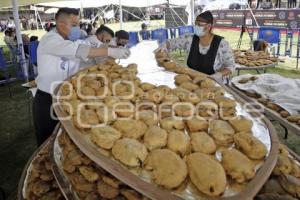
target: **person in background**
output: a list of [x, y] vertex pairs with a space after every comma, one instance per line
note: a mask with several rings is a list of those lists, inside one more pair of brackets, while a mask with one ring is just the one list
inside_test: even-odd
[[4, 31], [5, 36], [4, 37], [4, 42], [7, 46], [9, 48], [10, 54], [10, 59], [11, 61], [15, 60], [16, 56], [15, 58], [16, 52], [16, 41], [13, 39], [15, 38], [14, 34], [13, 29], [9, 28]]
[[292, 0], [288, 0], [288, 8], [292, 8]]
[[51, 22], [52, 23], [48, 23], [50, 24], [44, 29], [48, 32], [49, 32], [55, 28], [57, 26], [55, 24]]
[[53, 89], [60, 83], [80, 70], [80, 61], [90, 58], [109, 56], [116, 59], [125, 58], [129, 57], [130, 53], [128, 49], [102, 47], [100, 48], [93, 48], [79, 40], [80, 34], [79, 22], [78, 15], [79, 13], [77, 9], [69, 8], [60, 8], [55, 16], [56, 28], [44, 35], [39, 43], [37, 51], [37, 57], [38, 75], [36, 79], [37, 87], [37, 91], [33, 101], [33, 116], [37, 142], [39, 147], [52, 133], [55, 127], [58, 122], [52, 114], [52, 99]]
[[281, 0], [276, 0], [275, 7], [277, 8], [281, 8]]
[[96, 31], [95, 35], [93, 35], [87, 38], [85, 41], [86, 42], [91, 46], [94, 47], [99, 47], [104, 44], [108, 44], [113, 38], [114, 37], [114, 33], [111, 29], [104, 25], [101, 25]]
[[97, 21], [96, 23], [96, 19], [92, 24], [92, 28], [90, 34], [93, 35], [97, 32], [96, 31], [98, 28], [99, 27]]
[[[108, 47], [110, 42], [112, 41], [114, 36], [114, 32], [111, 29], [104, 25], [101, 25], [97, 30], [95, 35], [93, 35], [87, 38], [84, 42], [92, 47], [104, 47], [104, 46]], [[108, 57], [99, 57], [95, 58], [91, 58], [87, 60], [82, 60], [80, 64], [81, 67], [84, 67], [94, 65], [105, 61]]]
[[292, 0], [292, 7], [295, 8], [297, 7], [297, 0]]
[[109, 44], [109, 45], [114, 46], [120, 46], [125, 47], [127, 44], [129, 40], [129, 33], [126, 31], [124, 30], [120, 30], [115, 33], [115, 37], [113, 38]]
[[26, 57], [28, 57], [29, 53], [29, 49], [30, 37], [29, 39], [28, 34], [22, 34], [22, 38], [24, 51]]
[[11, 31], [8, 29], [4, 31], [5, 36], [4, 37], [4, 42], [7, 46], [10, 45], [11, 45]]
[[86, 30], [88, 36], [94, 35], [92, 34], [91, 33], [93, 28], [91, 23], [89, 23], [88, 25], [87, 23], [87, 27]]
[[150, 38], [150, 32], [146, 29], [148, 29], [147, 25], [144, 23], [142, 23], [141, 27], [141, 31], [139, 32], [142, 39], [143, 40], [151, 39]]
[[83, 40], [87, 38], [88, 36], [87, 32], [84, 30], [84, 24], [83, 23], [79, 23], [81, 24], [79, 25], [81, 33], [80, 38], [81, 39]]
[[234, 71], [235, 67], [235, 63], [233, 53], [227, 41], [223, 37], [216, 35], [212, 32], [213, 24], [213, 16], [211, 12], [205, 11], [196, 17], [194, 29], [194, 34], [187, 34], [180, 38], [176, 38], [168, 40], [159, 47], [156, 51], [164, 51], [178, 49], [185, 49], [188, 53], [187, 62], [187, 66], [195, 70], [209, 75], [216, 80], [222, 80], [226, 76], [230, 75]]
[[7, 27], [10, 28], [15, 28], [14, 18], [13, 17], [9, 17], [7, 24]]
[[31, 36], [30, 38], [30, 42], [33, 42], [38, 41], [38, 37], [36, 36]]

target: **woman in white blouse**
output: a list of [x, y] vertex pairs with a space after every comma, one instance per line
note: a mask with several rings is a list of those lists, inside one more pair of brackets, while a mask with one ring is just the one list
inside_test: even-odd
[[233, 53], [227, 41], [223, 37], [216, 35], [212, 33], [213, 21], [213, 16], [211, 12], [207, 11], [197, 16], [195, 23], [194, 30], [194, 34], [187, 34], [182, 37], [169, 40], [159, 47], [159, 50], [173, 50], [179, 48], [184, 49], [188, 52], [187, 63], [188, 67], [209, 75], [213, 78], [217, 80], [221, 80], [225, 76], [230, 75], [234, 70], [235, 63]]

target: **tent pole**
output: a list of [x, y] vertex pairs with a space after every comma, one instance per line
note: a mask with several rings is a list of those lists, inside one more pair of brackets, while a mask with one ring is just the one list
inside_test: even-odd
[[119, 18], [120, 22], [120, 30], [123, 30], [123, 15], [122, 4], [122, 0], [119, 0], [119, 13], [120, 17], [119, 15], [120, 20]]
[[25, 59], [25, 55], [24, 51], [22, 38], [21, 33], [20, 23], [18, 9], [18, 1], [16, 0], [12, 0], [13, 12], [14, 21], [16, 30], [17, 43], [18, 43], [17, 47], [18, 49], [18, 53], [20, 57], [20, 61], [21, 67], [23, 71], [26, 80], [28, 83], [28, 73], [27, 64]]
[[39, 30], [38, 17], [37, 12], [37, 8], [34, 4], [35, 16], [36, 22], [37, 30]]
[[37, 16], [40, 21], [42, 29], [43, 30], [45, 30], [40, 16], [37, 10]]
[[150, 11], [150, 4], [149, 0], [147, 0], [147, 24], [149, 27], [150, 23], [150, 14], [151, 16]]
[[195, 8], [195, 1], [193, 0], [191, 0], [191, 25], [194, 25], [195, 19], [195, 12], [194, 14]]
[[85, 17], [82, 16], [84, 15], [83, 12], [83, 1], [81, 0], [80, 3], [80, 18], [81, 20]]

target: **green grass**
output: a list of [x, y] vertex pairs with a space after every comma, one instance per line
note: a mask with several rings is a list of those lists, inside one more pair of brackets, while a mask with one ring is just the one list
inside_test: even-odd
[[9, 200], [16, 199], [17, 185], [25, 164], [34, 151], [36, 147], [34, 136], [34, 132], [29, 113], [29, 103], [27, 97], [26, 90], [20, 86], [22, 82], [17, 82], [10, 84], [12, 94], [11, 98], [9, 94], [9, 85], [3, 85], [0, 86], [0, 125], [0, 172], [0, 187], [4, 189]]

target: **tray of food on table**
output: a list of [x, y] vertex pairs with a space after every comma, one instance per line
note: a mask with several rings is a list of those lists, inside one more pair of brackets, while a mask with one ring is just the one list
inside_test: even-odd
[[[268, 120], [259, 113], [247, 111], [244, 106], [245, 102], [224, 85], [213, 80], [203, 74], [188, 68], [175, 62], [164, 52], [157, 52], [149, 58], [149, 63], [153, 63], [157, 69], [163, 69], [149, 73], [140, 73], [139, 69], [143, 62], [129, 63], [125, 66], [118, 64], [113, 60], [84, 69], [57, 86], [54, 92], [55, 111], [68, 135], [77, 147], [96, 165], [142, 195], [152, 199], [208, 199], [212, 198], [227, 199], [252, 199], [264, 184], [276, 164], [278, 147], [278, 142], [274, 128]], [[141, 60], [141, 54], [132, 54], [131, 59]]]
[[274, 66], [278, 63], [279, 59], [276, 57], [272, 56], [267, 52], [262, 51], [242, 50], [234, 50], [235, 63], [237, 64], [237, 67], [243, 68], [241, 67], [252, 68], [263, 67]]

